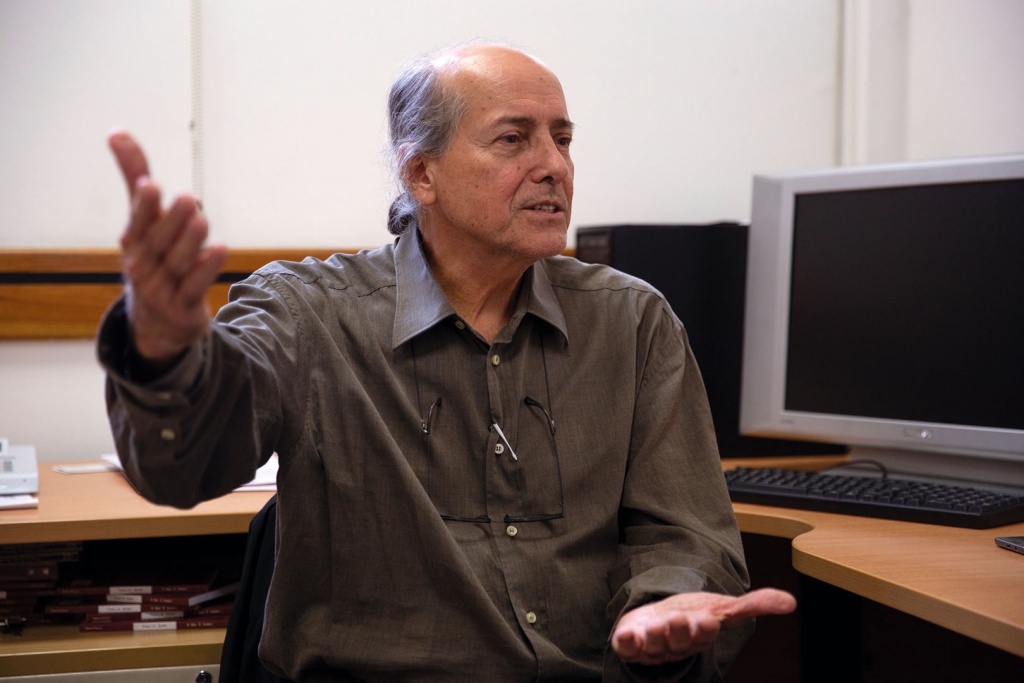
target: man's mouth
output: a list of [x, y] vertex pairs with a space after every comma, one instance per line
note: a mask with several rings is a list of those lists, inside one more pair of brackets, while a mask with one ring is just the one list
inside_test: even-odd
[[536, 210], [545, 212], [550, 213], [555, 213], [561, 210], [557, 205], [551, 204], [539, 204], [529, 207], [532, 210]]

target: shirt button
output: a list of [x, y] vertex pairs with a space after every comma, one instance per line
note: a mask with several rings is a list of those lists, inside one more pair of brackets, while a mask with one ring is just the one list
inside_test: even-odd
[[500, 364], [500, 357], [498, 354], [494, 354], [491, 358], [492, 365], [497, 366]]
[[158, 392], [157, 396], [160, 400], [165, 401], [169, 401], [172, 397], [172, 393], [168, 391]]
[[176, 437], [176, 433], [173, 429], [169, 428], [165, 428], [160, 431], [160, 436], [163, 440], [168, 441], [173, 441]]
[[500, 455], [504, 453], [505, 448], [503, 444], [499, 443], [496, 443], [494, 451], [496, 455]]
[[510, 537], [515, 537], [518, 533], [518, 528], [510, 524], [506, 529], [506, 534]]
[[537, 616], [533, 611], [527, 612], [525, 616], [526, 620], [529, 624], [535, 624], [537, 620]]
[[466, 326], [466, 324], [461, 320], [456, 320], [455, 325], [459, 330], [464, 330]]

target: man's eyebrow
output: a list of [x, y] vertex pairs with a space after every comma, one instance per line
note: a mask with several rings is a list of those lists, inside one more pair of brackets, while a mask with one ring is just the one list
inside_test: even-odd
[[[495, 120], [491, 127], [499, 127], [509, 125], [517, 126], [530, 129], [537, 127], [540, 123], [535, 118], [527, 116], [502, 116]], [[553, 121], [550, 127], [553, 130], [562, 130], [567, 129], [571, 132], [575, 129], [575, 124], [567, 118], [560, 118]]]
[[575, 125], [572, 121], [566, 118], [561, 118], [556, 120], [553, 128], [558, 129], [567, 129], [570, 133], [574, 131]]

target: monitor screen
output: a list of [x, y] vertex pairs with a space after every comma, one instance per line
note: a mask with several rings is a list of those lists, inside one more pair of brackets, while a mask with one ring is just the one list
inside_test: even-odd
[[840, 442], [853, 446], [855, 458], [883, 459], [913, 474], [1005, 483], [1016, 472], [1024, 486], [1024, 155], [905, 164], [841, 168], [755, 178], [749, 248], [741, 421], [743, 433]]

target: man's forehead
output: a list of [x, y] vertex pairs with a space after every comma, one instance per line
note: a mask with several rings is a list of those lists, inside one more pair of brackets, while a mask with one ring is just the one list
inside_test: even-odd
[[441, 70], [459, 89], [503, 92], [526, 88], [548, 89], [557, 92], [561, 98], [562, 90], [558, 78], [548, 67], [534, 57], [517, 50], [496, 46], [478, 46], [466, 52], [455, 52], [439, 64]]
[[571, 130], [573, 126], [568, 117], [566, 104], [560, 82], [549, 68], [531, 55], [514, 48], [489, 44], [474, 44], [460, 47], [438, 56], [435, 65], [448, 81], [448, 86], [463, 97], [468, 107], [467, 114], [478, 124], [488, 128], [511, 124], [524, 127]]
[[456, 78], [455, 87], [459, 88], [470, 106], [486, 113], [484, 118], [496, 122], [510, 122], [515, 118], [520, 123], [528, 123], [532, 120], [544, 125], [555, 124], [555, 120], [562, 125], [568, 122], [567, 107], [559, 81], [544, 67], [522, 69], [500, 70], [485, 72], [463, 72]]

